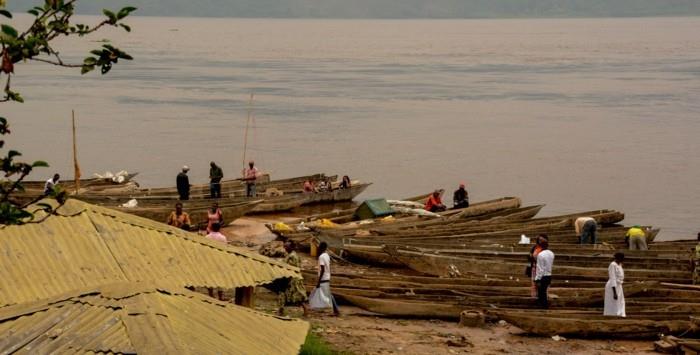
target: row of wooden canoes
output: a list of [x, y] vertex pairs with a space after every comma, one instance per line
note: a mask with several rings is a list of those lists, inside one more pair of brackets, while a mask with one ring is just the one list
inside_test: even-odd
[[[479, 211], [447, 211], [441, 218], [398, 217], [388, 222], [380, 219], [367, 223], [349, 222], [336, 228], [280, 233], [283, 237], [307, 243], [325, 241], [342, 259], [384, 267], [369, 269], [380, 275], [334, 274], [333, 291], [341, 300], [385, 316], [458, 319], [464, 309], [480, 312], [490, 319], [505, 319], [530, 333], [549, 336], [557, 334], [577, 337], [647, 338], [659, 333], [678, 334], [693, 328], [698, 323], [689, 315], [700, 314], [700, 289], [687, 284], [692, 280], [691, 250], [697, 242], [654, 242], [659, 229], [649, 229], [647, 237], [650, 247], [649, 251], [626, 251], [624, 288], [629, 319], [602, 317], [604, 286], [608, 278], [607, 268], [617, 250], [624, 248], [627, 228], [616, 224], [624, 219], [624, 214], [611, 210], [599, 210], [535, 219], [542, 205], [522, 207], [512, 197], [483, 203]], [[553, 311], [530, 312], [536, 305], [531, 296], [531, 280], [525, 273], [527, 258], [532, 244], [519, 244], [522, 234], [533, 237], [540, 233], [548, 233], [551, 248], [555, 253], [554, 280], [549, 294]], [[596, 245], [579, 245], [573, 226], [574, 219], [584, 216], [593, 216], [601, 227]], [[345, 211], [331, 216], [337, 223], [348, 220], [349, 213]], [[423, 276], [400, 276], [406, 273], [418, 274]]]
[[[539, 311], [529, 314], [527, 310], [534, 308], [534, 300], [529, 297], [529, 280], [492, 279], [476, 278], [445, 279], [394, 275], [389, 277], [348, 275], [334, 275], [333, 292], [339, 299], [376, 313], [394, 317], [458, 319], [464, 309], [489, 310], [488, 314], [493, 318], [500, 318], [504, 314], [528, 314], [533, 317], [556, 318], [556, 315], [569, 314], [572, 318], [581, 317], [578, 321], [595, 320], [597, 325], [607, 323], [601, 321], [616, 321], [620, 318], [602, 318], [603, 292], [602, 286], [604, 282], [587, 282], [555, 283], [549, 291], [554, 311]], [[633, 319], [652, 319], [662, 321], [689, 321], [688, 314], [700, 314], [700, 289], [692, 286], [677, 285], [646, 281], [626, 284], [625, 293], [628, 301], [627, 310]], [[653, 334], [645, 332], [635, 333], [629, 332], [632, 328], [623, 323], [620, 329], [601, 328], [606, 332], [592, 333], [587, 328], [580, 332], [570, 326], [565, 330], [551, 332], [546, 328], [522, 328], [535, 334], [550, 335], [647, 337]], [[674, 327], [668, 331], [677, 332], [688, 330]]]

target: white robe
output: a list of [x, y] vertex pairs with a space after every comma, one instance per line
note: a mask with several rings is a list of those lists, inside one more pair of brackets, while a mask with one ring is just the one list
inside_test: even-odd
[[[605, 288], [604, 311], [604, 316], [613, 316], [626, 317], [625, 308], [625, 300], [622, 285], [624, 278], [624, 271], [622, 266], [613, 261], [609, 266], [608, 271], [609, 275], [609, 279], [606, 284]], [[614, 299], [613, 288], [614, 286], [618, 296], [617, 300]]]

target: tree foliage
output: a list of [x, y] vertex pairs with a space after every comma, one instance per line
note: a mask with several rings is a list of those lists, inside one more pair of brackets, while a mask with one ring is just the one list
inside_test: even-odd
[[[100, 22], [91, 25], [74, 21], [76, 0], [45, 0], [42, 6], [36, 6], [26, 11], [34, 17], [31, 25], [23, 31], [19, 31], [10, 24], [0, 23], [0, 83], [4, 83], [0, 102], [24, 102], [24, 98], [20, 93], [13, 90], [11, 85], [14, 75], [14, 66], [33, 61], [68, 68], [80, 68], [83, 75], [98, 68], [102, 74], [108, 73], [119, 60], [132, 60], [131, 55], [107, 43], [99, 48], [92, 50], [82, 63], [68, 63], [63, 60], [59, 50], [52, 45], [57, 38], [74, 36], [82, 37], [98, 31], [107, 26], [119, 27], [129, 32], [131, 28], [122, 21], [137, 9], [133, 7], [125, 7], [118, 11], [103, 10], [104, 17]], [[0, 185], [0, 224], [20, 224], [34, 221], [34, 212], [27, 209], [29, 205], [34, 205], [39, 210], [45, 211], [47, 217], [56, 211], [48, 204], [36, 204], [43, 196], [37, 196], [29, 201], [16, 197], [25, 190], [22, 183], [35, 167], [49, 167], [45, 161], [37, 161], [30, 163], [19, 161], [21, 152], [5, 148], [5, 140], [0, 137], [0, 149], [6, 153], [0, 153], [0, 172], [5, 176]], [[4, 117], [0, 117], [0, 136], [4, 136], [11, 133], [9, 121]], [[5, 8], [5, 0], [0, 0], [0, 20], [12, 19], [13, 14]], [[50, 195], [62, 203], [65, 199], [65, 193], [56, 188]]]

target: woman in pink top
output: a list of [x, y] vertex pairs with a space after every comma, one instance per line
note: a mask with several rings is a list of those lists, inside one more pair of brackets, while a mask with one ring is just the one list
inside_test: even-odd
[[207, 233], [211, 233], [212, 231], [212, 227], [214, 223], [219, 223], [221, 226], [223, 223], [223, 214], [217, 202], [214, 202], [211, 208], [207, 211], [208, 221], [207, 229]]

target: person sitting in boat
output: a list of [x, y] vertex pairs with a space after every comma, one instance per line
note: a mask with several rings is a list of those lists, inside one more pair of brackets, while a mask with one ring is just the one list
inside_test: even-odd
[[57, 172], [53, 177], [47, 180], [44, 187], [44, 195], [48, 195], [52, 193], [59, 182], [60, 176]]
[[319, 192], [326, 192], [331, 191], [332, 187], [330, 180], [321, 180], [317, 186], [316, 191]]
[[586, 244], [590, 239], [590, 244], [596, 244], [596, 239], [597, 223], [595, 219], [590, 217], [578, 217], [575, 222], [575, 230], [576, 234], [579, 238], [579, 244]]
[[453, 205], [454, 209], [465, 208], [469, 207], [469, 198], [467, 190], [465, 188], [465, 183], [461, 183], [458, 189], [454, 192], [453, 197]]
[[224, 221], [222, 212], [219, 206], [218, 202], [213, 202], [211, 207], [207, 211], [208, 222], [207, 227], [207, 233], [211, 233], [213, 230], [213, 225], [216, 224], [222, 225]]
[[339, 186], [340, 189], [347, 189], [351, 187], [351, 181], [348, 175], [344, 175], [346, 176], [343, 176], [342, 180]]
[[226, 236], [220, 232], [221, 228], [221, 224], [217, 222], [211, 225], [211, 230], [206, 236], [206, 238], [210, 240], [224, 243], [228, 243]]
[[306, 193], [313, 193], [315, 190], [314, 185], [310, 180], [306, 180], [303, 185], [303, 192]]
[[604, 307], [604, 315], [609, 316], [626, 317], [624, 292], [622, 286], [624, 279], [624, 271], [622, 266], [625, 256], [622, 252], [618, 252], [614, 254], [614, 259], [609, 266], [608, 271], [609, 275], [609, 279], [606, 284], [605, 288]]
[[180, 200], [189, 200], [190, 188], [189, 178], [187, 174], [190, 168], [186, 165], [182, 167], [182, 171], [177, 175], [176, 180], [176, 185]]
[[191, 222], [189, 214], [183, 211], [183, 207], [182, 203], [178, 202], [175, 206], [175, 211], [172, 212], [166, 222], [169, 225], [186, 230], [190, 230]]
[[430, 212], [439, 212], [444, 211], [446, 210], [446, 206], [442, 203], [439, 190], [435, 190], [431, 196], [428, 199], [425, 205], [425, 210], [429, 211]]
[[646, 233], [639, 225], [635, 225], [627, 231], [626, 236], [627, 242], [630, 250], [648, 250], [646, 239], [647, 238]]

